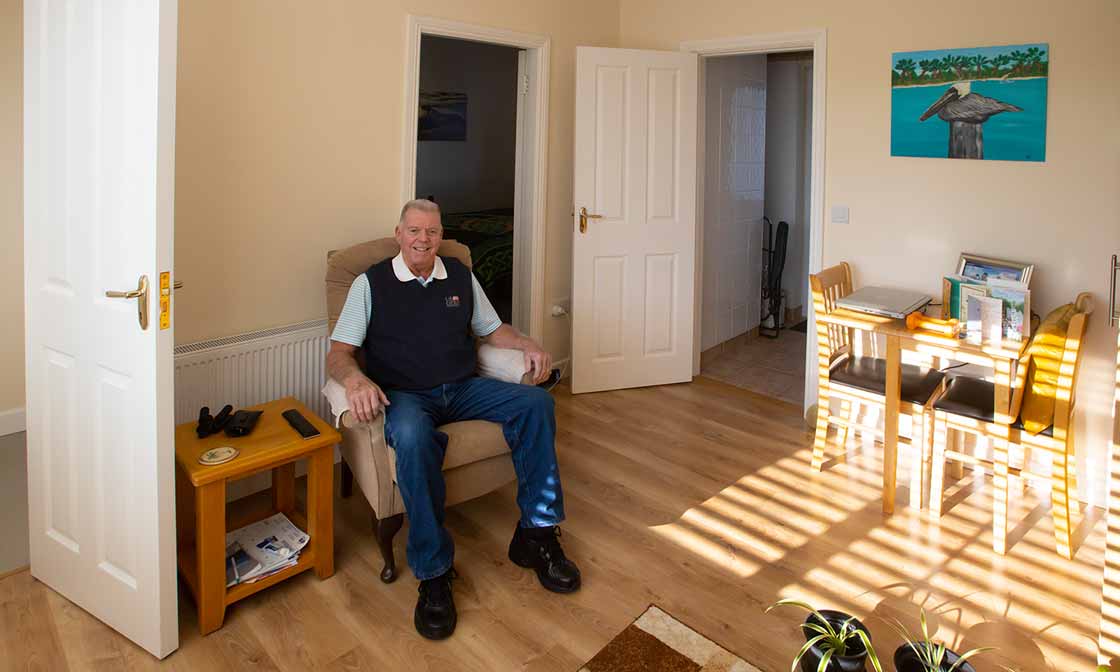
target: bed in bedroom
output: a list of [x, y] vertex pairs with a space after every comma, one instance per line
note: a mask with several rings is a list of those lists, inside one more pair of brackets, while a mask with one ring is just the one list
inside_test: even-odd
[[460, 242], [470, 247], [474, 273], [503, 322], [509, 323], [512, 319], [513, 234], [514, 222], [512, 207], [469, 212], [443, 213], [441, 217], [444, 230], [443, 238]]

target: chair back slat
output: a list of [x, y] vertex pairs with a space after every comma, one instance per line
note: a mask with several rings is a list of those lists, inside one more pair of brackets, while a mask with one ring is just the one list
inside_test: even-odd
[[1075, 302], [1077, 312], [1071, 319], [1067, 333], [1056, 390], [1054, 419], [1056, 436], [1059, 430], [1067, 430], [1072, 422], [1072, 416], [1076, 401], [1076, 388], [1082, 361], [1084, 336], [1089, 315], [1094, 311], [1091, 295], [1087, 293], [1080, 293]]
[[826, 351], [831, 359], [850, 351], [853, 335], [851, 328], [825, 324], [821, 318], [835, 310], [838, 299], [848, 295], [852, 292], [852, 283], [850, 267], [845, 261], [840, 264], [824, 269], [819, 273], [810, 275], [810, 282], [813, 299], [815, 320], [818, 337], [818, 346]]

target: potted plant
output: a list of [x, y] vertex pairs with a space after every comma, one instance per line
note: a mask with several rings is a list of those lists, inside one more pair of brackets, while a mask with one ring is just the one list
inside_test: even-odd
[[894, 663], [896, 672], [975, 672], [974, 667], [966, 661], [983, 652], [994, 650], [994, 647], [978, 647], [961, 654], [951, 651], [942, 643], [934, 643], [929, 636], [926, 616], [923, 608], [920, 613], [921, 637], [917, 638], [911, 635], [902, 623], [897, 621], [891, 624], [905, 641], [894, 653]]
[[869, 630], [854, 617], [843, 612], [832, 610], [817, 610], [806, 602], [794, 599], [782, 599], [767, 608], [766, 612], [780, 606], [795, 606], [810, 613], [801, 627], [807, 641], [792, 661], [791, 672], [795, 672], [800, 662], [801, 672], [864, 672], [866, 660], [870, 660], [876, 672], [882, 672], [882, 668], [872, 645]]

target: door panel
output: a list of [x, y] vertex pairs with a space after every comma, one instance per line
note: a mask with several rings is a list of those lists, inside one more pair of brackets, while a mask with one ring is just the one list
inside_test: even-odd
[[[174, 511], [173, 390], [171, 376], [173, 330], [159, 328], [159, 272], [170, 271], [172, 250], [173, 146], [177, 4], [172, 0], [127, 3], [74, 0], [26, 0], [24, 8], [25, 50], [25, 252], [29, 506], [32, 575], [155, 655], [163, 658], [178, 646]], [[137, 299], [109, 298], [104, 292], [135, 290], [142, 275], [150, 280], [146, 330], [140, 327]]]
[[[573, 263], [573, 392], [582, 392], [689, 381], [691, 377], [695, 239], [697, 57], [693, 54], [579, 47], [577, 51], [577, 94]], [[582, 207], [599, 218], [589, 219], [586, 232], [581, 233], [578, 213]]]

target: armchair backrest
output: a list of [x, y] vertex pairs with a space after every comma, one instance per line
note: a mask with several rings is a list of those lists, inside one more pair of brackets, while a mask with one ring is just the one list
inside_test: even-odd
[[[394, 256], [400, 251], [399, 245], [394, 238], [389, 237], [365, 242], [343, 249], [328, 252], [326, 275], [326, 298], [329, 326], [329, 334], [333, 331], [344, 304], [351, 285], [358, 275], [368, 270], [371, 266]], [[464, 264], [468, 269], [472, 267], [469, 247], [454, 240], [442, 240], [437, 255], [455, 258]]]

